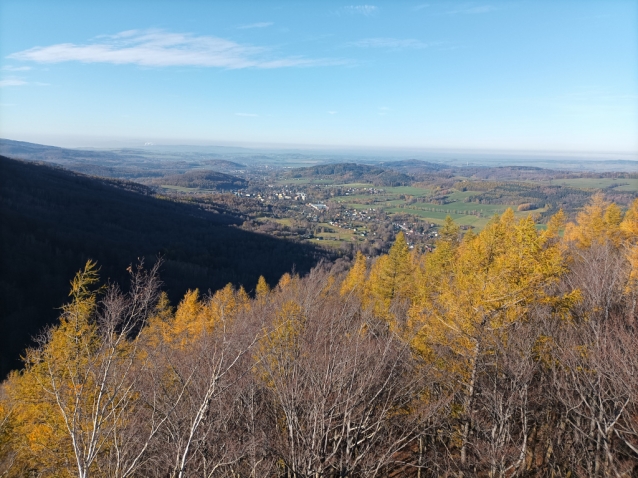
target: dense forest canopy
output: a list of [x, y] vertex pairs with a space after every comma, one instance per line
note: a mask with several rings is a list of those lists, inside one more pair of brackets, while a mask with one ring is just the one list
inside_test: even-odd
[[219, 172], [202, 170], [192, 170], [182, 174], [165, 176], [151, 181], [150, 184], [161, 185], [170, 185], [188, 188], [215, 189], [221, 190], [238, 189], [246, 187], [249, 183], [245, 179]]
[[369, 182], [375, 185], [384, 186], [390, 186], [409, 185], [414, 179], [400, 172], [385, 169], [370, 165], [351, 163], [338, 163], [336, 164], [326, 164], [303, 168], [296, 168], [287, 173], [290, 178], [324, 178], [328, 177], [334, 180], [345, 182], [355, 182], [362, 181]]
[[636, 300], [638, 296], [638, 200], [625, 212], [598, 193], [570, 224], [561, 211], [540, 231], [530, 217], [516, 218], [512, 209], [493, 218], [481, 232], [464, 232], [449, 218], [445, 221], [433, 252], [411, 250], [401, 232], [389, 252], [374, 259], [359, 254], [349, 270], [340, 272], [323, 264], [304, 277], [284, 273], [273, 289], [262, 277], [256, 283], [254, 297], [231, 285], [210, 294], [191, 288], [174, 307], [160, 288], [158, 269], [130, 268], [130, 285], [125, 290], [112, 283], [101, 286], [96, 263], [88, 261], [72, 281], [70, 299], [62, 309], [58, 323], [41, 336], [40, 344], [27, 353], [22, 371], [12, 373], [2, 386], [0, 398], [0, 451], [6, 476], [336, 477], [413, 476], [633, 476], [638, 470], [638, 347]]

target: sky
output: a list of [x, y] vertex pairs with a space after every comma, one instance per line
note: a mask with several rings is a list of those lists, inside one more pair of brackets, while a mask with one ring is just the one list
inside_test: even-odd
[[454, 2], [425, 0], [358, 3], [323, 1], [124, 1], [57, 1], [1, 0], [0, 5], [0, 137], [69, 147], [145, 144], [291, 145], [337, 147], [604, 152], [638, 160], [638, 1], [551, 0]]

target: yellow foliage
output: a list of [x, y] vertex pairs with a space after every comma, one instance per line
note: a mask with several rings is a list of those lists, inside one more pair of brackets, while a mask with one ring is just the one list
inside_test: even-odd
[[439, 229], [438, 235], [439, 241], [450, 243], [452, 245], [457, 245], [459, 242], [461, 233], [460, 228], [453, 220], [449, 215], [445, 217], [444, 225]]
[[243, 286], [240, 286], [239, 290], [236, 292], [237, 300], [239, 303], [243, 304], [245, 308], [250, 308], [250, 298]]
[[372, 267], [367, 281], [366, 290], [367, 300], [371, 303], [376, 314], [391, 320], [389, 309], [392, 301], [396, 298], [410, 299], [414, 292], [414, 280], [413, 276], [415, 268], [404, 234], [402, 232], [397, 235], [395, 242], [387, 255], [379, 257]]
[[11, 410], [8, 432], [3, 444], [15, 454], [14, 477], [30, 471], [41, 472], [48, 469], [57, 470], [56, 476], [73, 477], [73, 455], [69, 436], [55, 401], [43, 391], [43, 376], [32, 370], [19, 373], [13, 371], [3, 385], [5, 403], [1, 407]]
[[57, 470], [54, 476], [73, 476], [74, 458], [69, 432], [61, 411], [76, 418], [78, 428], [91, 427], [87, 417], [79, 411], [91, 403], [96, 392], [95, 379], [86, 369], [96, 360], [95, 355], [99, 345], [99, 338], [93, 316], [96, 308], [97, 294], [100, 290], [94, 286], [99, 280], [95, 262], [89, 260], [82, 271], [78, 272], [71, 283], [71, 302], [63, 306], [59, 325], [51, 330], [47, 342], [42, 349], [28, 351], [24, 370], [19, 373], [14, 371], [2, 387], [7, 400], [2, 406], [12, 410], [11, 423], [12, 430], [10, 447], [16, 454], [16, 470], [39, 473], [49, 469]]
[[278, 285], [279, 289], [282, 290], [285, 288], [291, 283], [292, 279], [290, 274], [289, 273], [285, 273], [280, 279]]
[[602, 193], [597, 193], [592, 199], [577, 216], [576, 223], [569, 223], [566, 228], [564, 237], [566, 241], [574, 243], [578, 248], [583, 249], [589, 248], [596, 243], [601, 244], [607, 240], [611, 241], [614, 245], [618, 246], [621, 238], [621, 230], [620, 226], [622, 219], [622, 212], [618, 206], [605, 200]]
[[166, 338], [170, 340], [179, 339], [183, 345], [202, 333], [205, 325], [203, 320], [201, 320], [200, 315], [204, 309], [199, 299], [199, 289], [194, 290], [188, 290], [177, 308], [174, 321], [170, 332], [171, 336]]
[[202, 311], [202, 317], [206, 327], [209, 331], [213, 329], [215, 325], [221, 322], [227, 323], [235, 319], [241, 311], [249, 307], [249, 297], [243, 289], [236, 293], [231, 284], [227, 284], [224, 288], [216, 292], [210, 300], [204, 307]]
[[638, 199], [635, 199], [632, 204], [625, 214], [624, 218], [620, 224], [620, 228], [626, 240], [633, 244], [638, 243]]
[[567, 225], [565, 236], [566, 241], [574, 243], [579, 249], [585, 249], [597, 244], [602, 244], [607, 241], [623, 253], [627, 262], [628, 272], [628, 281], [625, 288], [625, 293], [635, 293], [638, 286], [638, 199], [634, 201], [627, 211], [624, 216], [620, 207], [613, 203], [605, 202], [603, 195], [599, 193], [594, 196], [591, 201], [577, 217], [576, 223], [571, 223]]
[[[399, 333], [428, 364], [432, 364], [440, 376], [451, 375], [463, 385], [460, 394], [469, 396], [478, 358], [494, 353], [494, 344], [506, 344], [511, 335], [511, 326], [530, 319], [532, 307], [538, 304], [549, 305], [555, 316], [567, 320], [582, 296], [579, 289], [558, 297], [552, 287], [565, 271], [566, 243], [582, 249], [605, 240], [618, 247], [628, 260], [632, 294], [638, 287], [638, 199], [624, 216], [618, 205], [607, 203], [599, 193], [578, 215], [576, 222], [566, 226], [564, 242], [558, 236], [566, 221], [562, 211], [551, 218], [545, 231], [538, 231], [532, 217], [517, 220], [511, 209], [493, 218], [481, 232], [464, 234], [449, 216], [441, 228], [434, 252], [421, 255], [411, 252], [403, 233], [399, 233], [388, 254], [378, 257], [369, 269], [364, 255], [358, 251], [353, 265], [340, 285], [330, 275], [322, 284], [322, 298], [355, 295], [378, 316], [387, 320], [391, 330]], [[34, 469], [44, 477], [47, 467], [57, 470], [51, 476], [71, 476], [73, 452], [61, 409], [73, 412], [74, 407], [88, 407], [94, 397], [95, 379], [85, 371], [98, 354], [101, 338], [94, 320], [99, 289], [96, 264], [90, 261], [71, 283], [71, 302], [64, 306], [59, 325], [51, 330], [46, 345], [27, 355], [25, 371], [11, 374], [3, 386], [0, 402], [0, 461], [5, 448], [17, 454], [17, 465], [23, 474]], [[303, 289], [304, 280], [284, 274], [273, 292], [261, 275], [256, 287], [256, 297], [252, 301], [244, 289], [235, 290], [230, 284], [203, 300], [197, 289], [189, 290], [176, 308], [171, 307], [167, 295], [163, 292], [141, 336], [151, 348], [161, 345], [184, 349], [202, 336], [236, 320], [253, 305], [267, 314], [274, 310], [274, 316], [253, 352], [257, 357], [254, 366], [259, 378], [269, 386], [292, 373], [297, 359], [305, 353], [301, 337], [306, 326], [305, 301], [289, 299]], [[534, 357], [542, 364], [552, 365], [554, 360], [554, 338], [540, 335], [533, 346]], [[391, 308], [397, 302], [409, 308], [407, 325], [398, 325]], [[470, 399], [451, 404], [451, 416], [462, 418], [470, 406]], [[117, 356], [142, 357], [143, 353], [133, 356], [125, 342], [117, 352]], [[461, 443], [461, 435], [453, 435], [453, 441]], [[423, 392], [423, 400], [430, 400], [428, 393]], [[449, 352], [444, 355], [437, 353], [442, 348]]]
[[263, 299], [269, 294], [270, 290], [270, 288], [265, 279], [263, 275], [259, 277], [256, 288], [256, 297], [259, 299]]
[[557, 242], [546, 242], [546, 235], [538, 232], [531, 217], [516, 222], [513, 211], [509, 210], [500, 217], [493, 218], [481, 233], [463, 240], [457, 248], [438, 246], [441, 250], [427, 256], [421, 275], [427, 279], [418, 283], [421, 290], [417, 293], [410, 314], [410, 326], [414, 334], [413, 348], [426, 357], [431, 355], [431, 347], [435, 345], [448, 346], [459, 358], [461, 362], [444, 364], [463, 374], [470, 373], [480, 344], [485, 344], [489, 337], [497, 337], [501, 331], [514, 322], [526, 319], [529, 306], [548, 297], [546, 293], [547, 286], [555, 282], [564, 270], [563, 258]]
[[272, 330], [264, 336], [259, 345], [259, 354], [263, 361], [260, 367], [260, 374], [265, 382], [270, 385], [275, 375], [284, 376], [290, 372], [288, 365], [302, 352], [298, 339], [302, 332], [306, 322], [302, 307], [296, 301], [288, 300], [277, 311]]
[[[176, 342], [181, 346], [185, 346], [195, 340], [202, 334], [212, 332], [219, 323], [228, 323], [236, 318], [239, 313], [250, 307], [250, 298], [243, 288], [238, 291], [234, 290], [232, 284], [227, 284], [224, 288], [217, 291], [211, 298], [204, 302], [200, 301], [198, 289], [188, 291], [178, 306], [172, 322], [168, 327], [164, 326], [163, 338], [167, 342]], [[158, 325], [155, 320], [155, 327], [163, 327]]]
[[560, 208], [559, 212], [552, 216], [548, 222], [546, 231], [545, 229], [542, 234], [543, 239], [547, 240], [558, 239], [560, 230], [565, 227], [566, 217], [563, 210]]
[[629, 276], [630, 282], [630, 287], [636, 287], [638, 284], [638, 244], [630, 246], [628, 251], [627, 258], [631, 267]]
[[367, 262], [365, 256], [358, 250], [354, 264], [348, 273], [341, 286], [340, 292], [342, 296], [352, 293], [352, 292], [361, 293], [366, 280], [367, 270]]

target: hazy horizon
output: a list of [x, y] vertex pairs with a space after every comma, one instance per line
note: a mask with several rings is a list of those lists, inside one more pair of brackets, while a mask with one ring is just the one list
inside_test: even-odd
[[[414, 159], [438, 162], [467, 162], [471, 164], [500, 163], [524, 164], [537, 160], [546, 162], [573, 161], [597, 162], [604, 161], [638, 161], [638, 155], [631, 152], [562, 151], [471, 149], [401, 148], [383, 147], [374, 148], [361, 146], [317, 145], [232, 143], [195, 142], [190, 144], [184, 143], [143, 143], [139, 140], [113, 141], [100, 142], [77, 142], [41, 142], [23, 141], [29, 143], [71, 149], [104, 151], [133, 150], [195, 152], [202, 154], [220, 152], [251, 154], [284, 154], [317, 155], [328, 157], [334, 160], [341, 158], [345, 161], [381, 161]], [[0, 140], [21, 141], [10, 138], [0, 138]]]

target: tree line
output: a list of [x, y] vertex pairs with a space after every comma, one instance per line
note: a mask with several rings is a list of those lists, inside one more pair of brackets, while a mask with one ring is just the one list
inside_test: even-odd
[[254, 297], [230, 285], [207, 296], [190, 289], [175, 308], [161, 290], [158, 268], [130, 267], [131, 286], [99, 285], [98, 268], [92, 260], [73, 278], [69, 303], [63, 307], [58, 324], [46, 330], [25, 357], [23, 370], [13, 372], [2, 385], [0, 396], [0, 454], [4, 476], [215, 477], [394, 477], [635, 476], [638, 471], [638, 339], [636, 316], [638, 285], [638, 199], [626, 212], [598, 194], [569, 225], [561, 212], [553, 217], [546, 230], [538, 231], [531, 218], [516, 220], [511, 209], [493, 219], [481, 233], [463, 232], [448, 218], [433, 253], [411, 251], [400, 233], [389, 253], [369, 261], [360, 252], [350, 269], [340, 272], [325, 262], [304, 277], [285, 274], [273, 289], [260, 277]]

